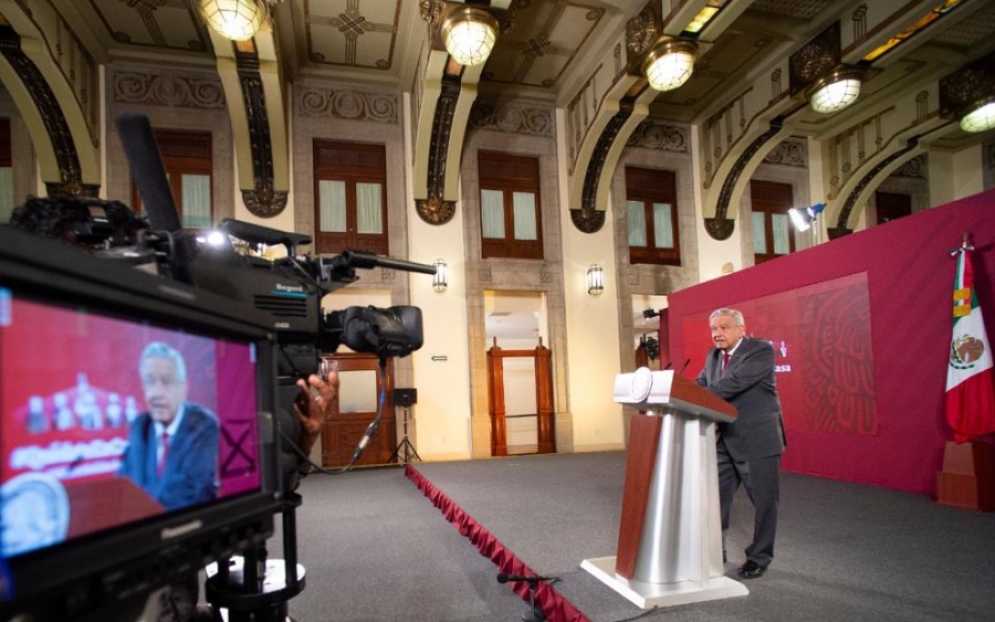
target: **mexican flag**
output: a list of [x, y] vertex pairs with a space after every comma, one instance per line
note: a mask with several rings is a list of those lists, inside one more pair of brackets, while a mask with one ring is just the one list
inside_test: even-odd
[[953, 252], [957, 255], [957, 270], [953, 294], [953, 331], [949, 354], [946, 389], [945, 410], [946, 420], [952, 431], [955, 442], [962, 443], [995, 431], [995, 375], [991, 350], [974, 285], [973, 271], [970, 252], [974, 249], [966, 241], [959, 250]]

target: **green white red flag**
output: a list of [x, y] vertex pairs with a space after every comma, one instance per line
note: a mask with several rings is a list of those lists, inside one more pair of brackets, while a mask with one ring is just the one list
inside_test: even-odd
[[957, 256], [957, 267], [953, 295], [953, 332], [949, 352], [945, 406], [945, 418], [952, 431], [955, 442], [962, 443], [995, 431], [995, 374], [989, 340], [986, 335], [982, 313], [974, 287], [974, 280], [971, 252], [973, 248], [966, 239], [961, 247], [952, 253]]

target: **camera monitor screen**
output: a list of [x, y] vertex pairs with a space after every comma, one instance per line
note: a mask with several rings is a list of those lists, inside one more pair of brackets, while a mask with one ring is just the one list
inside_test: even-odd
[[96, 313], [82, 307], [60, 306], [22, 296], [8, 288], [0, 288], [0, 509], [0, 556], [10, 558], [145, 520], [261, 490], [259, 426], [257, 415], [257, 351], [254, 343], [208, 337], [169, 327]]

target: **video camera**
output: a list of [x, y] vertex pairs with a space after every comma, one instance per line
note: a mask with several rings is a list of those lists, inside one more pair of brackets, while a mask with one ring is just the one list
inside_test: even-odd
[[[433, 274], [435, 267], [350, 251], [328, 258], [297, 255], [310, 238], [230, 219], [219, 224], [220, 243], [211, 244], [182, 229], [148, 119], [128, 114], [118, 117], [119, 132], [148, 216], [146, 224], [122, 204], [91, 199], [31, 200], [11, 219], [28, 233], [0, 226], [0, 599], [0, 619], [23, 615], [35, 619], [84, 620], [125, 619], [152, 590], [188, 576], [216, 560], [219, 574], [207, 586], [232, 619], [284, 620], [287, 601], [304, 588], [297, 569], [294, 511], [301, 499], [292, 493], [300, 460], [292, 453], [300, 426], [292, 410], [300, 392], [296, 380], [318, 370], [320, 355], [344, 345], [381, 359], [404, 356], [422, 346], [421, 311], [413, 306], [353, 307], [331, 312], [321, 310], [322, 296], [357, 280], [356, 270], [376, 267]], [[123, 451], [136, 443], [134, 428], [142, 419], [142, 383], [135, 369], [144, 347], [151, 342], [170, 344], [186, 361], [189, 402], [202, 407], [218, 421], [216, 497], [167, 508], [118, 470]], [[274, 532], [274, 514], [282, 514], [285, 587], [263, 588], [268, 568], [264, 543]], [[38, 234], [90, 245], [93, 257], [39, 238]], [[272, 261], [245, 251], [262, 246], [284, 246], [287, 255]], [[234, 554], [246, 555], [235, 587], [228, 590], [229, 562]], [[143, 263], [153, 276], [132, 268]]]

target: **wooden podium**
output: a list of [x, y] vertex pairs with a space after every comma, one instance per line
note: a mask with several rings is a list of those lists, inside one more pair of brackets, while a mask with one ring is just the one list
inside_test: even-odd
[[631, 424], [627, 467], [616, 556], [584, 560], [580, 566], [642, 609], [669, 606], [748, 595], [748, 589], [737, 581], [724, 576], [717, 467], [715, 422], [736, 420], [736, 408], [674, 371], [652, 371], [644, 367], [633, 373], [617, 375], [613, 400], [651, 413], [634, 415]]

